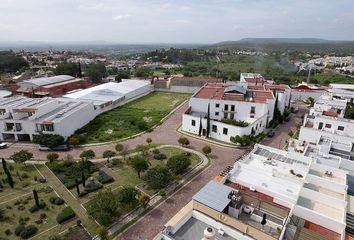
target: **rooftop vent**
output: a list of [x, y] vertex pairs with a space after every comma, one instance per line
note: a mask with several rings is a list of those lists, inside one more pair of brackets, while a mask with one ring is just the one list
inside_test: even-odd
[[210, 227], [207, 227], [204, 231], [204, 238], [203, 236], [202, 240], [215, 240], [215, 237], [216, 233], [214, 229]]

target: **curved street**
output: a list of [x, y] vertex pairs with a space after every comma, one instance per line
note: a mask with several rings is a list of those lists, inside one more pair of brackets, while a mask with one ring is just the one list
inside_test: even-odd
[[[133, 240], [151, 240], [163, 229], [163, 225], [181, 209], [185, 205], [189, 202], [194, 194], [223, 170], [227, 166], [231, 165], [242, 156], [245, 150], [239, 149], [234, 149], [218, 145], [207, 143], [198, 139], [188, 137], [190, 141], [190, 149], [200, 150], [203, 146], [207, 144], [212, 146], [212, 153], [209, 155], [212, 160], [211, 166], [208, 168], [180, 190], [145, 216], [116, 239]], [[182, 120], [182, 113], [186, 110], [188, 103], [186, 103], [169, 117], [166, 121], [159, 126], [155, 128], [153, 132], [144, 134], [135, 138], [122, 142], [132, 150], [137, 144], [145, 144], [146, 138], [150, 137], [154, 143], [161, 144], [177, 144], [178, 138], [183, 135], [176, 131]], [[274, 147], [279, 148], [283, 147], [288, 137], [288, 130], [295, 131], [298, 124], [301, 123], [301, 115], [307, 110], [301, 107], [299, 113], [293, 116], [290, 121], [279, 126], [275, 131], [275, 137], [266, 139], [261, 143]], [[24, 149], [31, 151], [34, 155], [34, 159], [46, 159], [47, 152], [40, 152], [35, 145], [27, 145], [18, 143], [12, 145], [8, 148], [1, 151], [2, 156], [6, 158], [10, 157], [15, 152]], [[69, 154], [78, 159], [80, 154], [83, 150], [91, 149], [95, 152], [97, 157], [100, 157], [105, 150], [114, 150], [115, 144], [102, 145], [78, 148], [64, 153], [59, 153], [62, 157]]]

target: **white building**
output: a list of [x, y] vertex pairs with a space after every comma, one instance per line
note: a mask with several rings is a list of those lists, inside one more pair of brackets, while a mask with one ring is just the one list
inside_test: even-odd
[[210, 111], [210, 122], [209, 137], [226, 142], [230, 142], [230, 137], [262, 133], [266, 128], [269, 122], [273, 119], [273, 115], [275, 104], [275, 98], [272, 91], [262, 90], [253, 90], [239, 84], [234, 85], [230, 85], [218, 83], [210, 83], [205, 85], [191, 97], [187, 111], [183, 115], [182, 130], [194, 134], [207, 135], [207, 119], [208, 111]]
[[322, 95], [314, 104], [314, 105], [310, 110], [309, 116], [310, 115], [332, 115], [339, 118], [343, 118], [346, 110], [347, 102], [346, 100], [333, 98], [331, 95]]
[[82, 90], [76, 91], [63, 96], [64, 98], [75, 99], [92, 102], [97, 108], [101, 113], [112, 109], [127, 103], [140, 97], [148, 94], [152, 92], [153, 90], [152, 86], [149, 81], [139, 80], [125, 80], [119, 83], [110, 82]]
[[323, 87], [319, 87], [307, 84], [306, 82], [303, 82], [297, 86], [292, 88], [291, 93], [291, 100], [294, 101], [307, 101], [310, 97], [314, 99], [314, 100], [318, 100], [321, 96], [325, 94], [329, 94], [329, 90], [327, 88]]
[[354, 103], [354, 85], [352, 84], [330, 84], [331, 89], [333, 96], [333, 97], [337, 98], [346, 99], [348, 102], [353, 103]]
[[346, 200], [347, 192], [347, 172], [339, 169], [318, 163], [311, 158], [296, 152], [289, 152], [257, 144], [251, 152], [241, 160], [234, 164], [234, 168], [230, 171], [228, 179], [235, 184], [240, 191], [251, 192], [263, 199], [267, 199], [274, 204], [280, 205], [289, 209], [290, 215], [280, 235], [279, 239], [283, 239], [284, 235], [288, 239], [303, 239], [300, 234], [311, 234], [314, 239], [344, 239], [345, 235], [347, 202]]
[[58, 98], [31, 98], [16, 96], [18, 97], [0, 98], [0, 140], [11, 141], [31, 141], [34, 135], [41, 133], [54, 134], [58, 134], [66, 138], [73, 134], [78, 129], [85, 125], [97, 115], [94, 106], [91, 102]]

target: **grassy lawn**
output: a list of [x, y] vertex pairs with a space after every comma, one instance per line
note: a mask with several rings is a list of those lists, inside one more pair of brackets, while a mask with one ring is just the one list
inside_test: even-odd
[[154, 92], [125, 105], [102, 114], [97, 117], [87, 125], [77, 131], [76, 133], [84, 136], [85, 143], [93, 143], [117, 140], [131, 136], [146, 130], [155, 125], [173, 109], [191, 96], [188, 94]]
[[[46, 183], [40, 183], [34, 180], [39, 179], [42, 177], [34, 165], [11, 164], [7, 163], [8, 169], [13, 169], [11, 172], [15, 182], [15, 188], [11, 189], [8, 184], [3, 184], [4, 186], [3, 190], [0, 194], [0, 209], [4, 211], [5, 218], [0, 225], [0, 239], [20, 239], [14, 233], [15, 228], [22, 222], [28, 225], [33, 225], [38, 228], [37, 235], [58, 233], [55, 231], [56, 225], [59, 233], [60, 228], [55, 220], [57, 216], [66, 205], [55, 205], [49, 202], [50, 197], [57, 196], [51, 187]], [[29, 209], [35, 205], [32, 190], [36, 188], [40, 200], [42, 200], [46, 203], [46, 207], [33, 213], [30, 213]], [[42, 223], [34, 223], [44, 214], [46, 215]], [[11, 233], [6, 235], [5, 231], [9, 229]], [[45, 167], [43, 166], [37, 165], [38, 169]], [[17, 174], [18, 171], [20, 176], [22, 176], [21, 181]], [[24, 173], [28, 176], [29, 177], [25, 177]]]

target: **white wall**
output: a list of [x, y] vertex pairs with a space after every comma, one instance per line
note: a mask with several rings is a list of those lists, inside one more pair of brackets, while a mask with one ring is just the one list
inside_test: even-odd
[[294, 88], [291, 92], [291, 100], [294, 101], [304, 101], [308, 100], [309, 97], [311, 97], [315, 100], [318, 100], [323, 94], [327, 94], [327, 92], [325, 91], [304, 91], [294, 90]]

